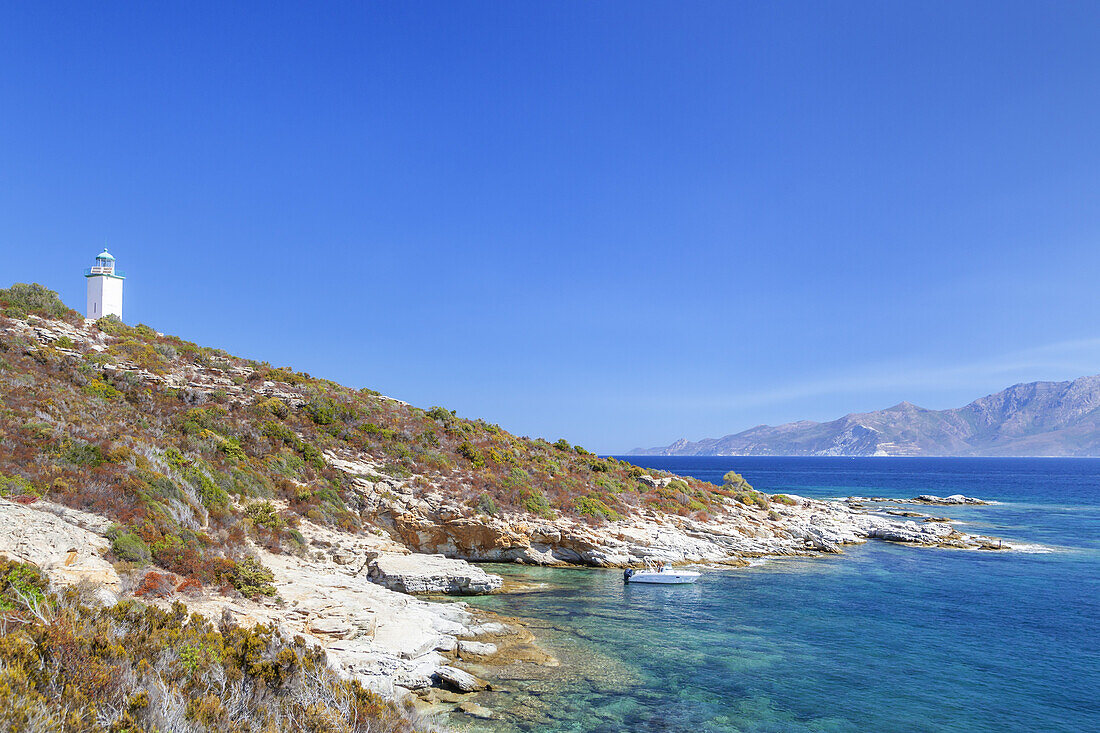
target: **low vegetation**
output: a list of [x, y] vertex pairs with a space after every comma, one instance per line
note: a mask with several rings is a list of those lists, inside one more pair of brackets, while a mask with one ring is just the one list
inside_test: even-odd
[[763, 509], [769, 509], [769, 497], [765, 494], [756, 490], [738, 473], [731, 471], [723, 475], [723, 490], [733, 499], [747, 506], [756, 506]]
[[45, 578], [32, 567], [0, 560], [0, 730], [69, 733], [125, 733], [140, 731], [205, 731], [224, 733], [299, 731], [306, 733], [410, 733], [418, 728], [408, 711], [363, 688], [358, 682], [339, 679], [326, 665], [324, 651], [306, 645], [301, 638], [285, 639], [278, 630], [259, 625], [245, 630], [226, 623], [216, 626], [177, 603], [168, 611], [126, 600], [113, 607], [99, 607], [79, 587], [57, 595], [47, 592]]
[[[274, 592], [248, 548], [254, 542], [276, 553], [302, 551], [299, 523], [305, 520], [353, 532], [374, 519], [347, 475], [331, 467], [325, 454], [370, 458], [389, 477], [414, 480], [413, 486], [434, 486], [486, 517], [516, 511], [536, 517], [570, 516], [597, 524], [652, 510], [705, 519], [732, 500], [767, 506], [767, 499], [738, 476], [721, 486], [644, 470], [613, 458], [602, 458], [561, 438], [555, 442], [516, 436], [484, 420], [463, 418], [444, 408], [419, 409], [367, 389], [352, 389], [284, 367], [251, 361], [109, 317], [96, 321], [94, 342], [64, 324], [83, 326], [83, 319], [40, 285], [17, 285], [0, 293], [0, 496], [27, 503], [43, 498], [110, 517], [117, 525], [111, 534], [113, 555], [119, 561], [162, 568], [197, 583], [251, 596]], [[64, 334], [48, 344], [28, 333], [14, 318]]]

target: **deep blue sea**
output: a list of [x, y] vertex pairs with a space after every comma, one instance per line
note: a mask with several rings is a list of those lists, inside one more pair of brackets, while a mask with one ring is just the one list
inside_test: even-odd
[[848, 548], [843, 556], [769, 560], [748, 569], [708, 569], [696, 586], [671, 587], [624, 585], [618, 571], [487, 566], [521, 583], [523, 591], [473, 599], [473, 605], [528, 619], [540, 643], [558, 656], [562, 666], [534, 674], [519, 672], [481, 700], [504, 716], [498, 723], [461, 723], [471, 730], [708, 732], [1005, 731], [1100, 731], [1100, 459], [970, 459], [702, 457], [630, 457], [631, 462], [718, 482], [725, 471], [738, 470], [759, 490], [825, 498], [853, 495], [898, 497], [961, 493], [999, 502], [993, 506], [935, 508], [933, 512], [962, 520], [961, 529], [1042, 546], [1047, 552], [991, 552], [917, 548], [876, 541]]

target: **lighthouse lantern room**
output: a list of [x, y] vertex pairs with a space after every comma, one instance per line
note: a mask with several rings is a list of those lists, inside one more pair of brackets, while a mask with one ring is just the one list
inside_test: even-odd
[[84, 270], [87, 283], [87, 318], [95, 320], [111, 314], [122, 319], [123, 286], [124, 275], [115, 268], [115, 258], [105, 249], [96, 258], [95, 266]]

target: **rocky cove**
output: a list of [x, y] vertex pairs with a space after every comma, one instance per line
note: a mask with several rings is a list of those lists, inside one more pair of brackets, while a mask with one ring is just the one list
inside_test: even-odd
[[[648, 558], [674, 564], [749, 565], [756, 557], [820, 557], [875, 539], [912, 546], [984, 550], [1012, 550], [1012, 544], [960, 530], [951, 523], [901, 506], [976, 504], [968, 497], [828, 500], [723, 487], [592, 455], [579, 447], [511, 436], [480, 421], [463, 421], [438, 407], [426, 412], [376, 393], [366, 393], [190, 345], [155, 332], [114, 324], [117, 336], [91, 324], [28, 317], [0, 319], [6, 369], [4, 483], [0, 501], [0, 555], [38, 566], [58, 587], [92, 583], [104, 605], [131, 596], [167, 608], [178, 602], [207, 618], [241, 626], [272, 625], [325, 650], [331, 668], [389, 697], [413, 699], [428, 712], [458, 710], [475, 717], [493, 714], [469, 698], [497, 680], [554, 669], [557, 662], [522, 619], [496, 616], [457, 599], [438, 603], [433, 596], [475, 596], [502, 590], [502, 579], [469, 563], [605, 568], [638, 565]], [[249, 593], [204, 570], [199, 556], [179, 565], [183, 550], [155, 557], [132, 531], [161, 538], [159, 547], [180, 548], [185, 534], [194, 547], [209, 548], [210, 562], [262, 572]], [[539, 489], [556, 481], [575, 492], [548, 499]], [[518, 495], [527, 505], [484, 503], [489, 488], [501, 499]], [[140, 551], [128, 554], [116, 541], [127, 532]], [[131, 502], [148, 503], [136, 516]], [[172, 532], [151, 526], [151, 516]]]
[[678, 564], [747, 565], [751, 559], [772, 556], [807, 556], [841, 552], [844, 546], [876, 539], [918, 546], [969, 549], [1012, 549], [994, 538], [962, 533], [945, 521], [915, 521], [910, 511], [904, 519], [868, 512], [861, 500], [827, 501], [791, 496], [769, 511], [731, 505], [728, 516], [705, 524], [667, 516], [639, 517], [598, 527], [563, 520], [535, 522], [519, 517], [481, 518], [467, 515], [442, 496], [426, 493], [417, 498], [403, 492], [400, 485], [371, 474], [369, 466], [332, 457], [342, 470], [353, 471], [366, 498], [378, 502], [380, 523], [373, 533], [350, 534], [305, 522], [299, 527], [310, 549], [305, 555], [274, 554], [258, 546], [252, 549], [274, 575], [275, 596], [256, 600], [186, 586], [181, 578], [155, 570], [121, 575], [107, 559], [109, 520], [48, 502], [18, 503], [0, 499], [0, 554], [37, 565], [57, 584], [95, 583], [105, 604], [135, 592], [147, 602], [167, 606], [176, 601], [205, 616], [242, 625], [272, 624], [325, 649], [333, 668], [390, 697], [411, 697], [425, 713], [456, 711], [475, 717], [490, 717], [493, 712], [469, 697], [491, 685], [482, 678], [539, 677], [539, 668], [558, 664], [520, 619], [500, 618], [456, 601], [436, 602], [431, 597], [499, 592], [503, 580], [466, 561], [486, 561], [536, 565], [625, 566], [651, 557]]

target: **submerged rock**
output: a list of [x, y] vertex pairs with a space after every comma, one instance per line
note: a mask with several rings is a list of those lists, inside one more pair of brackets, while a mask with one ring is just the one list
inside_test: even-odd
[[475, 702], [469, 701], [458, 704], [458, 710], [467, 715], [481, 719], [491, 719], [494, 717], [492, 711]]
[[451, 666], [442, 666], [436, 671], [436, 675], [441, 683], [459, 692], [470, 693], [488, 689], [488, 684], [470, 673]]

